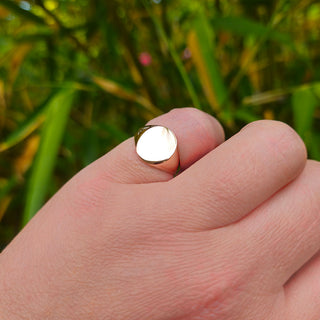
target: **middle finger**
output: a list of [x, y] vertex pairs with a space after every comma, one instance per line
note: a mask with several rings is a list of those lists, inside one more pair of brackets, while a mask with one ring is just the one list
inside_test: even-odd
[[[167, 184], [169, 197], [166, 199], [173, 202], [168, 206], [177, 209], [176, 217], [179, 221], [179, 227], [187, 226], [192, 229], [208, 230], [228, 225], [242, 218], [299, 175], [305, 165], [306, 159], [306, 151], [303, 142], [293, 129], [283, 123], [275, 121], [258, 121], [253, 123], [208, 154]], [[171, 214], [161, 218], [172, 220], [172, 211], [162, 210], [164, 215]]]

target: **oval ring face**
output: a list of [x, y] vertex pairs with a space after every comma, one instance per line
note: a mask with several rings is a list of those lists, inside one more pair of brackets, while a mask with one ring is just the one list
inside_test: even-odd
[[152, 163], [160, 163], [166, 161], [171, 158], [174, 154], [177, 148], [177, 141], [176, 137], [173, 132], [169, 129], [162, 126], [156, 125], [154, 126], [147, 126], [141, 129], [138, 133], [136, 137], [136, 151], [139, 156], [145, 161]]

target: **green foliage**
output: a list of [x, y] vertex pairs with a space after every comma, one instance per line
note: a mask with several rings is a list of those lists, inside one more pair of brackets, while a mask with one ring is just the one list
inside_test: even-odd
[[194, 61], [197, 67], [198, 73], [208, 100], [213, 110], [217, 112], [221, 111], [222, 106], [226, 104], [228, 96], [227, 88], [225, 86], [217, 60], [215, 56], [215, 49], [213, 40], [212, 29], [208, 22], [205, 14], [202, 12], [196, 16], [191, 24], [191, 31], [189, 39], [189, 47], [192, 53]]
[[52, 99], [48, 101], [48, 105], [46, 108], [46, 119], [41, 134], [40, 145], [33, 165], [26, 197], [26, 204], [22, 222], [26, 224], [36, 212], [40, 209], [43, 204], [51, 178], [52, 173], [67, 121], [73, 103], [74, 89], [72, 88], [68, 88], [62, 90], [52, 97]]
[[317, 108], [320, 104], [320, 83], [317, 83], [306, 86], [304, 86], [295, 90], [292, 95], [292, 102], [294, 121], [294, 126], [296, 130], [304, 140], [308, 148], [313, 156], [318, 159], [320, 150], [319, 147], [319, 133], [313, 129], [314, 117]]
[[269, 39], [274, 40], [281, 43], [285, 43], [286, 45], [293, 46], [293, 41], [289, 34], [283, 33], [273, 29], [269, 26], [250, 20], [244, 17], [230, 16], [225, 17], [217, 17], [212, 20], [212, 27], [216, 30], [224, 30], [232, 33], [238, 35], [246, 37], [248, 35], [256, 37], [262, 37], [266, 36]]
[[196, 1], [192, 0], [115, 0], [109, 1], [87, 0], [1, 0], [0, 8], [0, 215], [3, 219], [0, 228], [0, 247], [7, 243], [50, 196], [56, 192], [72, 175], [134, 133], [148, 120], [175, 107], [187, 107], [194, 106], [214, 115], [223, 123], [228, 138], [247, 123], [259, 119], [277, 119], [292, 125], [305, 141], [311, 158], [320, 160], [320, 86], [320, 60], [319, 41], [320, 3], [315, 0], [296, 1], [254, 0], [229, 1], [213, 0]]
[[23, 140], [28, 136], [42, 124], [45, 119], [49, 103], [45, 102], [40, 106], [36, 108], [34, 112], [29, 115], [24, 121], [24, 122], [20, 124], [15, 131], [11, 132], [9, 136], [5, 140], [0, 143], [0, 153], [14, 146]]
[[31, 12], [20, 7], [18, 3], [11, 0], [2, 0], [1, 3], [2, 6], [10, 10], [10, 11], [23, 19], [28, 20], [37, 24], [40, 24], [45, 25], [45, 21], [40, 17]]
[[320, 88], [320, 84], [316, 84], [311, 86], [303, 87], [294, 91], [292, 95], [292, 103], [294, 118], [294, 123], [296, 131], [303, 137], [304, 137], [312, 132], [312, 126], [314, 113], [320, 101], [317, 92]]

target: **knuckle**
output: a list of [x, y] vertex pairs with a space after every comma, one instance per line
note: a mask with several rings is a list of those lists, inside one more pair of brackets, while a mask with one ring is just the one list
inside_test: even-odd
[[[194, 120], [199, 127], [201, 128], [204, 135], [207, 138], [214, 138], [215, 142], [222, 143], [225, 139], [225, 134], [224, 130], [222, 126], [218, 120], [212, 116], [202, 111], [196, 109], [197, 111], [198, 112], [194, 114]], [[206, 140], [210, 141], [210, 139]]]
[[208, 114], [198, 109], [189, 107], [185, 107], [187, 108], [177, 108], [173, 109], [169, 112], [172, 117], [176, 120], [188, 120], [188, 126], [205, 129], [206, 127], [210, 126], [210, 124], [208, 120], [211, 116]]
[[[162, 120], [167, 120], [164, 122], [175, 123], [180, 123], [181, 129], [184, 129], [184, 134], [188, 133], [190, 138], [194, 137], [193, 139], [197, 138], [198, 143], [209, 150], [208, 151], [225, 140], [225, 135], [224, 130], [222, 126], [218, 120], [212, 116], [196, 108], [187, 107], [185, 108], [174, 108], [168, 113], [162, 116]], [[155, 123], [155, 120], [150, 121]]]
[[181, 114], [185, 114], [187, 113], [191, 115], [196, 115], [196, 116], [202, 112], [198, 109], [190, 107], [185, 107], [183, 108], [175, 108], [171, 109], [169, 113], [173, 114], [177, 114], [177, 115]]
[[272, 120], [259, 120], [248, 125], [251, 130], [255, 130], [259, 138], [263, 139], [267, 147], [271, 154], [274, 158], [286, 163], [290, 169], [291, 164], [295, 169], [298, 167], [300, 168], [305, 163], [307, 156], [306, 146], [303, 141], [294, 129], [287, 124], [283, 122]]
[[183, 129], [184, 134], [188, 136], [191, 142], [190, 143], [196, 144], [206, 153], [210, 151], [225, 140], [225, 135], [224, 130], [222, 126], [217, 119], [207, 113], [195, 108], [182, 108], [178, 109], [174, 109], [169, 112], [171, 120], [181, 123], [181, 129]]
[[275, 145], [279, 145], [279, 143], [282, 148], [285, 145], [293, 146], [296, 149], [304, 154], [306, 153], [306, 149], [304, 143], [300, 137], [294, 129], [284, 122], [272, 120], [259, 120], [261, 121], [256, 121], [255, 126], [257, 126], [261, 133], [267, 137]]

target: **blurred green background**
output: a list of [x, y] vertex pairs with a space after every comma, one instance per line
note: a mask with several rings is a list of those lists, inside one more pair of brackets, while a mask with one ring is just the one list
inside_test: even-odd
[[260, 119], [275, 119], [283, 121], [294, 127], [305, 141], [311, 158], [320, 160], [320, 2], [315, 0], [289, 1], [261, 0], [170, 0], [32, 0], [26, 1], [0, 0], [0, 249], [4, 247], [50, 196], [78, 171], [134, 133], [150, 119], [175, 107], [194, 106], [215, 116], [222, 122], [228, 138], [249, 122]]

